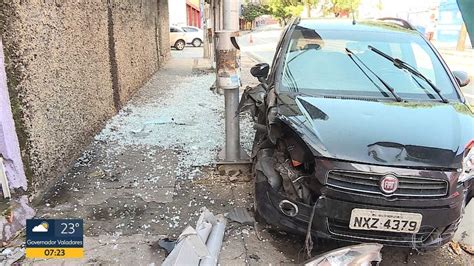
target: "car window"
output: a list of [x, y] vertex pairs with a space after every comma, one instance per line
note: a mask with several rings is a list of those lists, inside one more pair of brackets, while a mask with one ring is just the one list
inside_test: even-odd
[[182, 30], [178, 28], [174, 27], [170, 27], [170, 32], [182, 32]]
[[183, 27], [182, 29], [186, 32], [198, 32], [198, 30], [194, 28], [188, 27]]
[[[280, 90], [337, 95], [383, 97], [389, 97], [388, 91], [383, 85], [363, 64], [364, 64], [394, 89], [404, 99], [437, 99], [437, 95], [427, 83], [419, 78], [415, 78], [407, 72], [396, 67], [389, 61], [367, 48], [370, 45], [392, 56], [407, 62], [429, 78], [441, 91], [446, 98], [458, 100], [458, 96], [450, 79], [441, 63], [426, 42], [418, 34], [383, 31], [361, 31], [356, 34], [354, 32], [339, 30], [318, 30], [297, 26], [292, 34], [284, 60]], [[354, 57], [354, 61], [348, 54], [346, 48], [353, 52], [363, 63]]]

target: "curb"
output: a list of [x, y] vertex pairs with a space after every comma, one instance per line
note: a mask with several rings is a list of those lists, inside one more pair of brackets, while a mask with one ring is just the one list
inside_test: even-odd
[[[258, 55], [253, 52], [247, 51], [243, 52], [253, 61], [256, 63], [263, 63], [267, 61], [262, 57]], [[268, 62], [267, 62], [267, 63], [271, 64]]]

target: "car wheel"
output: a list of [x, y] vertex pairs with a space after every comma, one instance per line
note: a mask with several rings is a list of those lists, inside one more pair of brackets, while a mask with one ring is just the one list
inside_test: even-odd
[[202, 40], [197, 38], [192, 41], [192, 45], [195, 47], [200, 47], [202, 44]]
[[185, 47], [185, 41], [183, 40], [178, 40], [177, 42], [176, 40], [175, 46], [174, 44], [175, 49], [179, 50], [183, 50]]

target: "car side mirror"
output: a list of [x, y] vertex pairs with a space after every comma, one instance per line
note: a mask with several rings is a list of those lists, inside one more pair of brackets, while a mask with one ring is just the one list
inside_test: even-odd
[[469, 84], [470, 83], [470, 79], [468, 73], [463, 71], [454, 71], [452, 72], [457, 82], [460, 87], [463, 87]]
[[260, 82], [264, 82], [264, 80], [268, 77], [269, 69], [270, 69], [269, 64], [265, 63], [259, 63], [251, 68], [250, 72], [252, 76], [256, 77]]

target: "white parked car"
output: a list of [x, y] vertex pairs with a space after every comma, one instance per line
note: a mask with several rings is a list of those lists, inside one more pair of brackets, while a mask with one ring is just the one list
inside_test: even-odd
[[202, 45], [204, 38], [204, 32], [200, 28], [192, 26], [181, 26], [182, 30], [185, 32], [186, 42], [186, 43], [191, 44], [195, 47], [199, 47]]
[[178, 50], [183, 50], [186, 44], [186, 38], [184, 30], [179, 27], [171, 26], [170, 29], [170, 46], [173, 47]]

